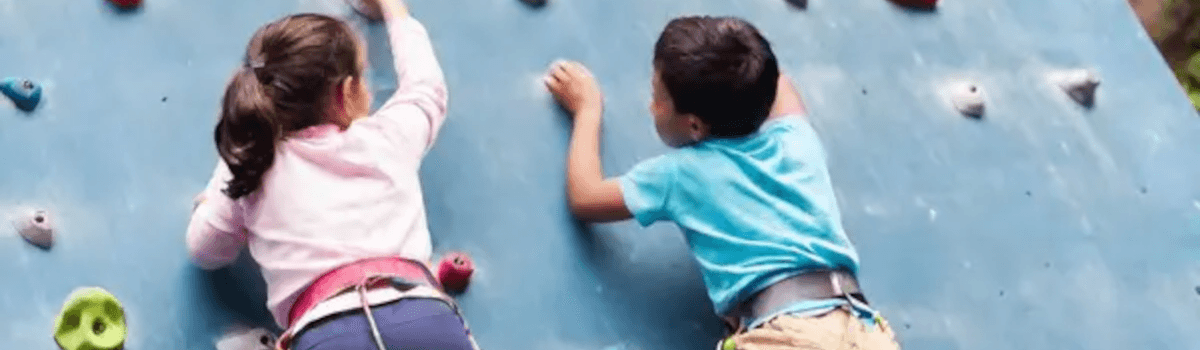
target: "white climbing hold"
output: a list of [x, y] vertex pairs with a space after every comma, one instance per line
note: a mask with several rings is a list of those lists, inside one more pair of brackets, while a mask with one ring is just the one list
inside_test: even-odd
[[1096, 90], [1100, 83], [1100, 81], [1096, 73], [1089, 69], [1074, 69], [1053, 74], [1051, 78], [1059, 88], [1060, 88], [1073, 100], [1086, 107], [1090, 107], [1094, 104]]
[[251, 328], [241, 326], [230, 329], [216, 341], [215, 348], [218, 350], [271, 350], [275, 348], [276, 336], [268, 330], [261, 328]]
[[14, 217], [13, 225], [19, 235], [20, 235], [28, 242], [43, 249], [50, 249], [54, 241], [54, 227], [49, 213], [43, 210], [28, 210]]
[[983, 88], [974, 82], [960, 82], [951, 87], [949, 97], [955, 108], [961, 113], [968, 116], [977, 118], [983, 115], [985, 108], [985, 102]]

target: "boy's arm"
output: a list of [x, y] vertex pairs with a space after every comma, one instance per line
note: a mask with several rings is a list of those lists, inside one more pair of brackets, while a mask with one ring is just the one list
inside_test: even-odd
[[556, 62], [551, 67], [546, 79], [547, 86], [566, 110], [571, 113], [574, 121], [567, 162], [567, 189], [571, 211], [578, 218], [586, 221], [603, 222], [628, 219], [633, 216], [625, 204], [621, 187], [616, 179], [604, 179], [599, 152], [599, 138], [602, 116], [602, 96], [594, 79], [586, 68], [576, 62]]
[[805, 107], [789, 76], [782, 74], [779, 77], [775, 101], [770, 112], [768, 119], [772, 119], [783, 116], [794, 115], [806, 116], [807, 112]]
[[407, 7], [399, 0], [378, 0], [385, 18], [394, 61], [395, 73], [398, 81], [396, 91], [376, 113], [377, 117], [388, 118], [399, 124], [396, 130], [406, 142], [412, 143], [417, 156], [423, 155], [432, 145], [447, 116], [448, 94], [443, 73], [435, 54], [427, 32], [423, 25], [409, 15]]
[[222, 161], [215, 171], [206, 189], [196, 199], [186, 236], [186, 241], [191, 262], [204, 269], [216, 269], [234, 262], [248, 238], [235, 207], [235, 203], [220, 191], [231, 176]]

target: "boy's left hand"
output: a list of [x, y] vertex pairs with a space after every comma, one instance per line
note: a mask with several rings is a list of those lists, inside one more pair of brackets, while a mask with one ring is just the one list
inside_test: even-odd
[[548, 88], [562, 106], [575, 117], [584, 113], [580, 113], [586, 111], [597, 112], [588, 114], [598, 116], [603, 107], [603, 96], [597, 83], [589, 70], [580, 63], [572, 61], [559, 61], [552, 64], [545, 78], [545, 82]]

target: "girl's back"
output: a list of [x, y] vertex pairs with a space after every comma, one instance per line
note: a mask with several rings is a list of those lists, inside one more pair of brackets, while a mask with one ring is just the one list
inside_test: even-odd
[[317, 15], [299, 15], [264, 26], [250, 42], [245, 66], [238, 71], [226, 93], [224, 110], [215, 134], [221, 158], [188, 227], [188, 245], [194, 262], [204, 268], [217, 268], [231, 263], [245, 245], [262, 268], [268, 287], [268, 306], [279, 325], [288, 325], [288, 313], [297, 296], [316, 278], [337, 267], [369, 257], [398, 256], [428, 263], [431, 249], [418, 173], [421, 159], [432, 144], [446, 114], [447, 95], [444, 81], [424, 28], [414, 19], [407, 17], [388, 22], [399, 85], [397, 91], [374, 116], [365, 118], [370, 99], [362, 74], [366, 62], [360, 40], [340, 21]]

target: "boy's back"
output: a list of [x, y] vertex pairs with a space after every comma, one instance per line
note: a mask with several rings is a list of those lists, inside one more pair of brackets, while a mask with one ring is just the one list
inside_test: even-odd
[[802, 117], [805, 113], [799, 98], [780, 71], [769, 43], [751, 24], [733, 17], [679, 17], [669, 23], [655, 44], [651, 110], [659, 137], [678, 151], [639, 163], [627, 175], [604, 179], [599, 157], [599, 135], [603, 105], [600, 90], [588, 70], [574, 61], [555, 63], [546, 79], [547, 86], [574, 119], [567, 169], [567, 186], [572, 212], [587, 221], [609, 221], [634, 218], [644, 225], [663, 220], [676, 222], [683, 231], [701, 270], [715, 311], [727, 321], [733, 333], [720, 348], [749, 350], [811, 348], [897, 349], [890, 327], [867, 304], [857, 282], [858, 257], [843, 230], [822, 147], [816, 133]]
[[740, 138], [708, 140], [641, 163], [619, 179], [626, 206], [641, 224], [647, 225], [660, 220], [675, 221], [684, 232], [688, 243], [698, 262], [716, 311], [721, 314], [728, 313], [735, 303], [772, 284], [802, 271], [816, 268], [839, 269], [857, 272], [857, 255], [842, 228], [838, 209], [827, 171], [824, 151], [814, 130], [799, 116], [786, 116], [769, 121], [758, 133]]

